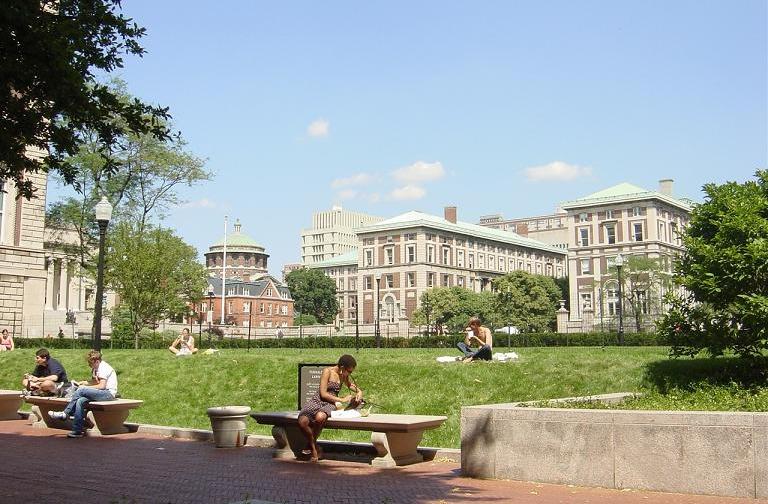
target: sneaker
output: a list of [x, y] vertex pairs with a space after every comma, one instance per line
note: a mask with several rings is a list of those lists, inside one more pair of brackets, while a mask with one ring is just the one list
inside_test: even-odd
[[67, 433], [67, 437], [70, 438], [81, 438], [85, 436], [84, 432], [78, 431], [74, 431]]
[[62, 411], [48, 411], [48, 415], [53, 419], [60, 420], [65, 420], [67, 419], [67, 415]]

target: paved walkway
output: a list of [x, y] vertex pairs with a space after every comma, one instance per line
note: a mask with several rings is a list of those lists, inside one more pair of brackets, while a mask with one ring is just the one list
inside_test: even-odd
[[588, 488], [510, 481], [479, 480], [461, 477], [458, 463], [439, 460], [395, 469], [376, 469], [361, 463], [325, 460], [317, 464], [272, 459], [270, 449], [251, 447], [227, 450], [214, 448], [212, 443], [179, 440], [134, 433], [103, 438], [66, 439], [64, 431], [31, 428], [25, 420], [0, 422], [0, 503], [45, 502], [88, 504], [177, 503], [229, 503], [246, 501], [275, 503], [394, 504], [422, 503], [609, 504], [768, 504], [766, 500], [743, 499]]

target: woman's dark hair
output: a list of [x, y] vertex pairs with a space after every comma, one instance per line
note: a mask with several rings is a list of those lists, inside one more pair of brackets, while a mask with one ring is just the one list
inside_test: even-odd
[[338, 361], [338, 367], [346, 369], [352, 369], [356, 368], [356, 361], [354, 357], [348, 354], [345, 354], [340, 357]]

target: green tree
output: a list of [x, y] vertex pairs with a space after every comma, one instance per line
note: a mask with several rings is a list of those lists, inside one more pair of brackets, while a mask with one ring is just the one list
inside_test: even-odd
[[522, 271], [516, 271], [493, 280], [493, 289], [495, 293], [494, 306], [495, 316], [505, 323], [516, 327], [525, 332], [542, 332], [552, 330], [556, 319], [556, 311], [561, 294], [561, 290], [552, 278], [546, 276], [533, 274]]
[[493, 310], [493, 294], [489, 292], [477, 293], [461, 287], [436, 287], [424, 292], [420, 299], [420, 306], [412, 315], [412, 322], [419, 325], [427, 324], [436, 326], [440, 332], [443, 326], [447, 326], [449, 332], [457, 332], [462, 331], [466, 328], [469, 318], [476, 316], [480, 317], [483, 322], [490, 325], [497, 325], [498, 321]]
[[[24, 197], [31, 198], [34, 191], [30, 180], [24, 177], [25, 172], [49, 171], [58, 172], [68, 184], [76, 183], [77, 169], [69, 163], [69, 156], [75, 155], [87, 139], [83, 132], [92, 132], [98, 139], [108, 173], [117, 169], [116, 159], [108, 154], [119, 142], [124, 130], [151, 135], [159, 139], [169, 138], [168, 109], [144, 103], [136, 98], [125, 102], [109, 86], [96, 81], [95, 73], [107, 74], [123, 66], [123, 54], [142, 56], [144, 51], [138, 40], [145, 35], [145, 29], [119, 13], [120, 0], [5, 0], [0, 15], [0, 111], [0, 179], [13, 179]], [[26, 156], [28, 147], [42, 151], [42, 157]]]
[[681, 233], [685, 251], [676, 265], [675, 281], [684, 288], [684, 293], [670, 297], [670, 310], [657, 326], [673, 342], [672, 355], [695, 355], [702, 351], [719, 356], [729, 349], [741, 356], [758, 356], [768, 347], [768, 170], [758, 170], [755, 175], [756, 179], [744, 183], [728, 182], [722, 185], [706, 184], [703, 189], [706, 195], [704, 203], [694, 206], [689, 226]]
[[[653, 258], [642, 255], [631, 255], [626, 257], [622, 270], [622, 305], [624, 319], [634, 321], [636, 332], [642, 332], [648, 320], [653, 320], [660, 314], [664, 307], [663, 302], [664, 295], [672, 289], [672, 280], [666, 266], [670, 262], [669, 258]], [[618, 281], [616, 266], [610, 266], [608, 275], [603, 282]]]
[[318, 269], [300, 268], [289, 273], [286, 277], [287, 284], [294, 302], [294, 309], [302, 315], [313, 315], [319, 323], [326, 324], [333, 322], [339, 310], [338, 302], [336, 298], [336, 287], [334, 281]]
[[198, 302], [207, 284], [204, 267], [197, 261], [196, 250], [185, 243], [170, 230], [152, 227], [140, 229], [138, 224], [123, 222], [115, 226], [109, 237], [109, 252], [106, 258], [105, 283], [120, 296], [121, 306], [129, 311], [132, 329], [137, 347], [140, 329], [147, 325], [159, 320], [187, 312], [189, 303]]

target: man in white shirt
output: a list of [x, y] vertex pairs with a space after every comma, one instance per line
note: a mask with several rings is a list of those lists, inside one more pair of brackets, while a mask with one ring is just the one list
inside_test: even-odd
[[71, 382], [78, 386], [66, 408], [60, 412], [49, 411], [49, 415], [53, 418], [65, 421], [70, 415], [74, 415], [73, 430], [66, 437], [75, 438], [84, 437], [84, 423], [86, 415], [86, 406], [91, 401], [106, 401], [116, 399], [118, 382], [115, 370], [103, 360], [100, 351], [92, 350], [87, 353], [87, 359], [92, 371], [91, 379], [86, 383]]

